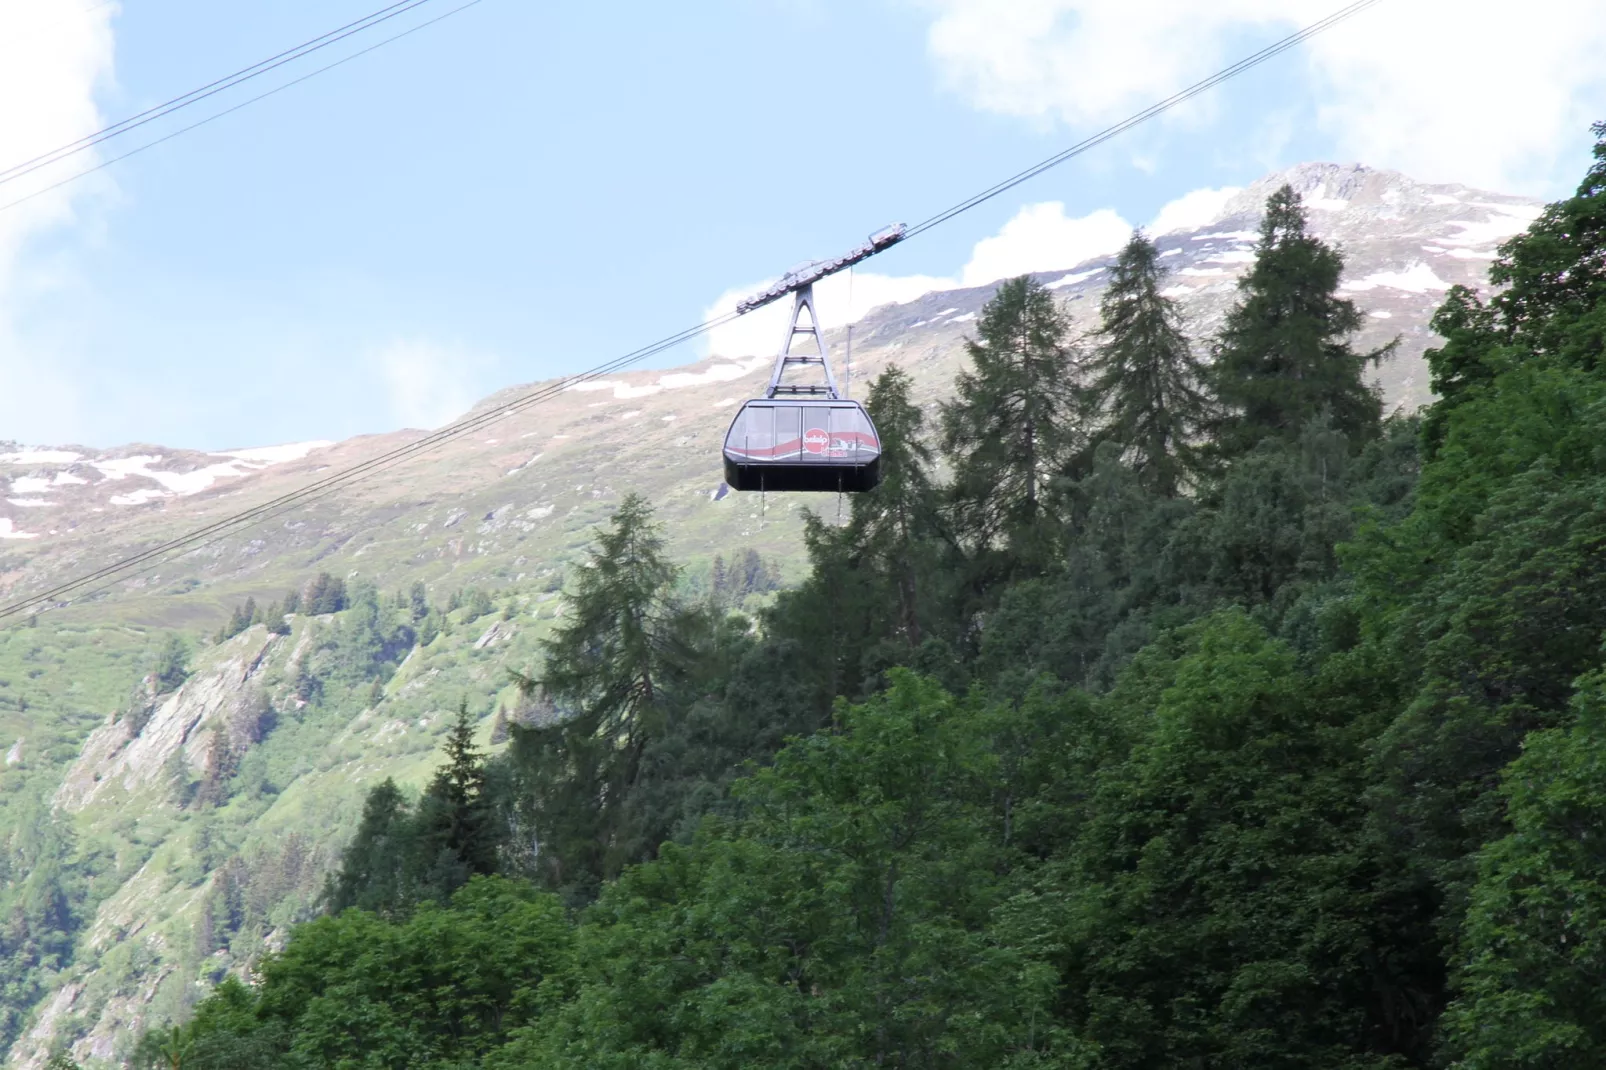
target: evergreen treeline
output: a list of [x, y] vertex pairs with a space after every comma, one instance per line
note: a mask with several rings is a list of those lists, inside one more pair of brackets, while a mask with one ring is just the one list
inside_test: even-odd
[[[151, 1064], [191, 1067], [672, 1067], [1507, 1068], [1606, 1066], [1606, 658], [1606, 125], [1584, 184], [1501, 249], [1490, 300], [1454, 289], [1434, 322], [1446, 344], [1428, 354], [1439, 399], [1422, 419], [1384, 419], [1351, 339], [1359, 314], [1339, 293], [1340, 255], [1310, 235], [1293, 191], [1273, 194], [1238, 304], [1203, 361], [1166, 297], [1154, 246], [1137, 233], [1118, 262], [1097, 335], [1074, 340], [1047, 290], [1027, 278], [1003, 284], [981, 318], [954, 400], [929, 422], [895, 368], [875, 382], [868, 403], [885, 440], [887, 479], [839, 528], [809, 521], [810, 578], [752, 621], [682, 598], [645, 502], [627, 498], [571, 585], [565, 614], [521, 686], [552, 715], [508, 728], [510, 746], [494, 760], [475, 753], [465, 712], [440, 775], [414, 805], [388, 784], [376, 789], [330, 894], [331, 915], [299, 929], [251, 985], [225, 982], [183, 1027], [145, 1040]], [[954, 477], [934, 477], [938, 449]]]

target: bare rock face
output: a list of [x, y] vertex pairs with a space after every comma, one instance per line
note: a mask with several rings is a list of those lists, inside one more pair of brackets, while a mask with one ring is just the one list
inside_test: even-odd
[[239, 748], [257, 741], [265, 712], [261, 688], [251, 685], [267, 653], [279, 638], [256, 626], [230, 641], [228, 657], [205, 672], [188, 679], [179, 689], [155, 702], [114, 717], [91, 734], [77, 759], [69, 769], [55, 797], [55, 805], [68, 812], [78, 811], [113, 790], [133, 794], [161, 789], [176, 757], [190, 770], [205, 773], [213, 736]]

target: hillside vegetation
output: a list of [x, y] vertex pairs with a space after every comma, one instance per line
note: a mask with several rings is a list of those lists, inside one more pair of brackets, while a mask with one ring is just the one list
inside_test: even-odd
[[[199, 1002], [179, 992], [131, 1055], [141, 1065], [202, 1068], [915, 1067], [1580, 1067], [1606, 1064], [1606, 860], [1597, 843], [1606, 811], [1606, 125], [1584, 183], [1501, 249], [1489, 301], [1454, 288], [1433, 323], [1446, 342], [1428, 355], [1438, 399], [1420, 418], [1384, 418], [1352, 338], [1360, 317], [1339, 292], [1341, 254], [1312, 236], [1293, 190], [1273, 193], [1237, 301], [1214, 338], [1190, 343], [1169, 301], [1154, 246], [1137, 234], [1113, 270], [1096, 337], [1077, 345], [1051, 292], [1030, 278], [1004, 283], [982, 311], [953, 400], [929, 421], [896, 368], [877, 378], [868, 400], [887, 444], [887, 480], [841, 523], [806, 521], [810, 573], [801, 586], [739, 606], [676, 569], [646, 501], [627, 496], [564, 587], [562, 610], [527, 647], [486, 739], [487, 710], [462, 705], [434, 774], [416, 797], [388, 779], [370, 789], [352, 840], [277, 951], [231, 971]], [[361, 761], [369, 746], [319, 727], [319, 703], [343, 688], [388, 692], [418, 670], [417, 628], [437, 610], [372, 590], [275, 640], [243, 613], [235, 643], [313, 644], [282, 663], [302, 719], [266, 733], [305, 732], [328, 762]], [[245, 766], [191, 786], [220, 828], [274, 779]], [[72, 912], [94, 895], [65, 876], [13, 912], [70, 937]], [[212, 941], [274, 923], [216, 880], [203, 888]]]

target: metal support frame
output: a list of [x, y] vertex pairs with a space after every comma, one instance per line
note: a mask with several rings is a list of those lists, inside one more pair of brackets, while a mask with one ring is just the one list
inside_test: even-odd
[[[841, 397], [829, 361], [829, 355], [814, 302], [812, 284], [805, 284], [795, 290], [794, 308], [765, 394], [765, 398], [809, 396], [837, 400]], [[825, 384], [795, 385], [782, 382], [788, 367], [818, 365], [823, 369]], [[792, 347], [799, 335], [812, 335], [817, 349], [817, 354], [793, 354]], [[808, 313], [808, 326], [799, 326], [800, 319], [805, 309]]]

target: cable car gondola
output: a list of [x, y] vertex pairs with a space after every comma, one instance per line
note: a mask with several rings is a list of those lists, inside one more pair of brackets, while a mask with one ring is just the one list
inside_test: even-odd
[[[768, 291], [737, 306], [742, 313], [791, 292], [795, 294], [794, 311], [764, 396], [746, 401], [727, 430], [723, 451], [725, 482], [736, 491], [864, 492], [876, 486], [880, 478], [880, 440], [867, 411], [838, 391], [814, 305], [811, 282], [902, 239], [904, 229], [899, 225], [874, 235], [867, 244], [840, 260], [807, 266], [789, 274]], [[822, 369], [825, 383], [800, 385], [782, 382], [789, 368], [817, 365]], [[799, 335], [813, 335], [817, 353], [792, 353], [792, 346]], [[803, 311], [809, 313], [807, 326], [799, 326]]]

